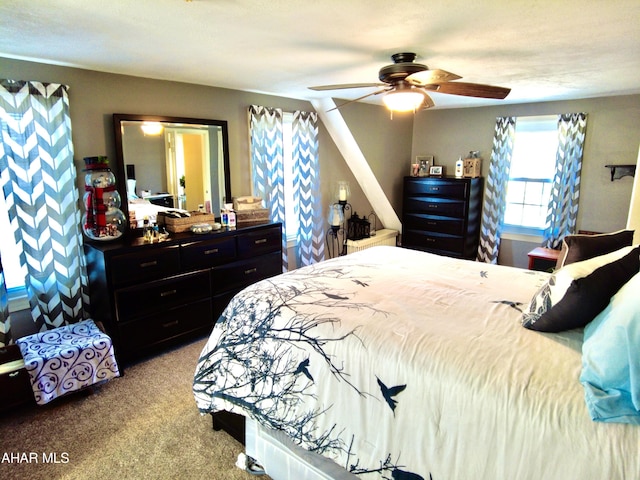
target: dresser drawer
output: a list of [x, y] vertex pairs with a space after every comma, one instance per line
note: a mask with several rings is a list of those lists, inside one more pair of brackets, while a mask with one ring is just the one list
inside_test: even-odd
[[244, 258], [256, 256], [276, 251], [281, 251], [282, 245], [282, 232], [280, 226], [266, 229], [262, 229], [257, 231], [244, 233], [237, 236], [238, 254], [238, 258]]
[[214, 268], [212, 271], [212, 280], [214, 291], [216, 293], [242, 288], [263, 279], [282, 273], [282, 261], [280, 251], [250, 259]]
[[110, 262], [112, 283], [115, 285], [152, 280], [176, 274], [180, 271], [180, 259], [179, 248], [177, 245], [162, 248], [142, 249], [134, 253], [123, 254], [114, 256]]
[[181, 261], [184, 268], [205, 268], [231, 262], [236, 259], [236, 239], [233, 237], [223, 237], [218, 239], [203, 241], [198, 241], [182, 244], [180, 248]]
[[430, 215], [437, 215], [455, 217], [461, 218], [465, 217], [466, 212], [466, 202], [461, 200], [433, 197], [408, 197], [405, 202], [405, 211], [408, 213], [422, 213]]
[[420, 250], [438, 250], [453, 253], [458, 255], [462, 255], [464, 246], [464, 238], [457, 236], [435, 234], [430, 232], [426, 232], [413, 230], [405, 230], [403, 233], [403, 246]]
[[116, 290], [115, 295], [117, 321], [122, 322], [144, 315], [160, 312], [202, 299], [210, 297], [211, 291], [210, 279], [208, 270], [180, 275], [157, 281], [150, 282], [132, 287]]
[[120, 328], [122, 345], [127, 352], [135, 352], [143, 348], [147, 347], [198, 331], [209, 331], [215, 323], [212, 313], [210, 299], [204, 299], [196, 302], [171, 309], [165, 310], [157, 314], [147, 316], [122, 324]]
[[468, 185], [466, 182], [454, 181], [449, 181], [437, 178], [432, 179], [422, 178], [419, 180], [407, 180], [405, 183], [405, 195], [418, 195], [445, 196], [465, 199], [468, 191]]
[[453, 235], [458, 235], [462, 236], [464, 233], [464, 219], [451, 217], [437, 216], [415, 213], [409, 213], [405, 215], [403, 228], [414, 230], [425, 230], [433, 232], [442, 233]]

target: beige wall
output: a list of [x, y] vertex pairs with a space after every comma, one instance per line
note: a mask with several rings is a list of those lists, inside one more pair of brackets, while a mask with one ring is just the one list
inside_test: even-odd
[[[70, 109], [76, 164], [80, 172], [83, 157], [106, 154], [110, 159], [115, 159], [115, 147], [112, 122], [112, 113], [137, 113], [227, 120], [229, 133], [231, 174], [231, 189], [234, 196], [251, 194], [251, 187], [248, 142], [247, 107], [251, 104], [282, 108], [286, 111], [301, 110], [314, 111], [309, 102], [240, 91], [119, 75], [10, 59], [0, 58], [0, 77], [18, 80], [31, 80], [69, 84]], [[413, 117], [398, 118], [391, 122], [384, 108], [363, 104], [351, 104], [343, 113], [371, 167], [397, 212], [401, 212], [400, 180], [410, 159]], [[371, 207], [325, 129], [320, 124], [319, 133], [320, 176], [325, 218], [334, 183], [338, 180], [347, 180], [351, 183], [353, 208], [360, 214], [370, 213]], [[79, 188], [84, 182], [79, 178]]]

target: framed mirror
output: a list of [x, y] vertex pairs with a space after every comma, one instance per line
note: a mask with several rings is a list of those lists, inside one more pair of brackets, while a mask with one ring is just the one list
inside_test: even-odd
[[128, 212], [135, 212], [137, 221], [140, 227], [143, 215], [151, 217], [162, 209], [175, 209], [191, 211], [202, 210], [219, 216], [222, 207], [231, 201], [227, 121], [218, 120], [131, 114], [114, 114], [113, 117], [120, 190], [126, 193], [127, 201], [122, 200], [122, 207]]

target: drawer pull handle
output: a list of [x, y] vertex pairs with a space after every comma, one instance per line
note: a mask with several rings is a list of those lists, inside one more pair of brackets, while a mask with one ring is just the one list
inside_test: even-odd
[[432, 187], [432, 191], [438, 191], [441, 189], [438, 187]]
[[428, 208], [438, 208], [438, 205], [436, 204], [428, 204]]
[[435, 225], [433, 226], [437, 225], [437, 222], [433, 221], [428, 221], [427, 224], [430, 225]]
[[260, 240], [255, 240], [255, 242], [254, 242], [256, 245], [266, 243], [267, 241], [267, 239], [258, 239]]
[[436, 240], [432, 238], [427, 238], [426, 241], [429, 242], [435, 242]]
[[163, 329], [164, 328], [169, 328], [178, 325], [179, 321], [177, 320], [169, 322], [162, 324]]
[[219, 252], [219, 249], [217, 248], [213, 248], [215, 249], [212, 249], [204, 251], [204, 253], [205, 255], [214, 254]]
[[155, 266], [158, 264], [157, 260], [152, 260], [154, 261], [144, 262], [139, 264], [141, 268], [145, 268]]
[[252, 268], [247, 270], [246, 270], [243, 272], [247, 275], [254, 273], [257, 271], [257, 268]]
[[9, 377], [12, 378], [18, 376], [20, 373], [20, 371], [9, 372]]
[[178, 292], [174, 289], [168, 291], [162, 292], [160, 294], [161, 297], [165, 297], [176, 294]]

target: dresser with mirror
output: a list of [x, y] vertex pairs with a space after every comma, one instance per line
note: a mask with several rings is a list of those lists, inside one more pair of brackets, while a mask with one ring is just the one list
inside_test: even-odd
[[[187, 232], [173, 233], [160, 241], [146, 242], [137, 228], [130, 228], [123, 237], [115, 241], [85, 240], [85, 253], [89, 280], [90, 312], [92, 319], [101, 322], [112, 339], [119, 362], [124, 365], [146, 355], [209, 332], [233, 295], [250, 284], [282, 272], [282, 226], [279, 222], [230, 229], [225, 227], [203, 234]], [[218, 217], [223, 204], [231, 202], [227, 125], [225, 121], [126, 114], [113, 114], [117, 156], [114, 168], [125, 214], [137, 208], [145, 218], [167, 209], [182, 211], [206, 210]]]

